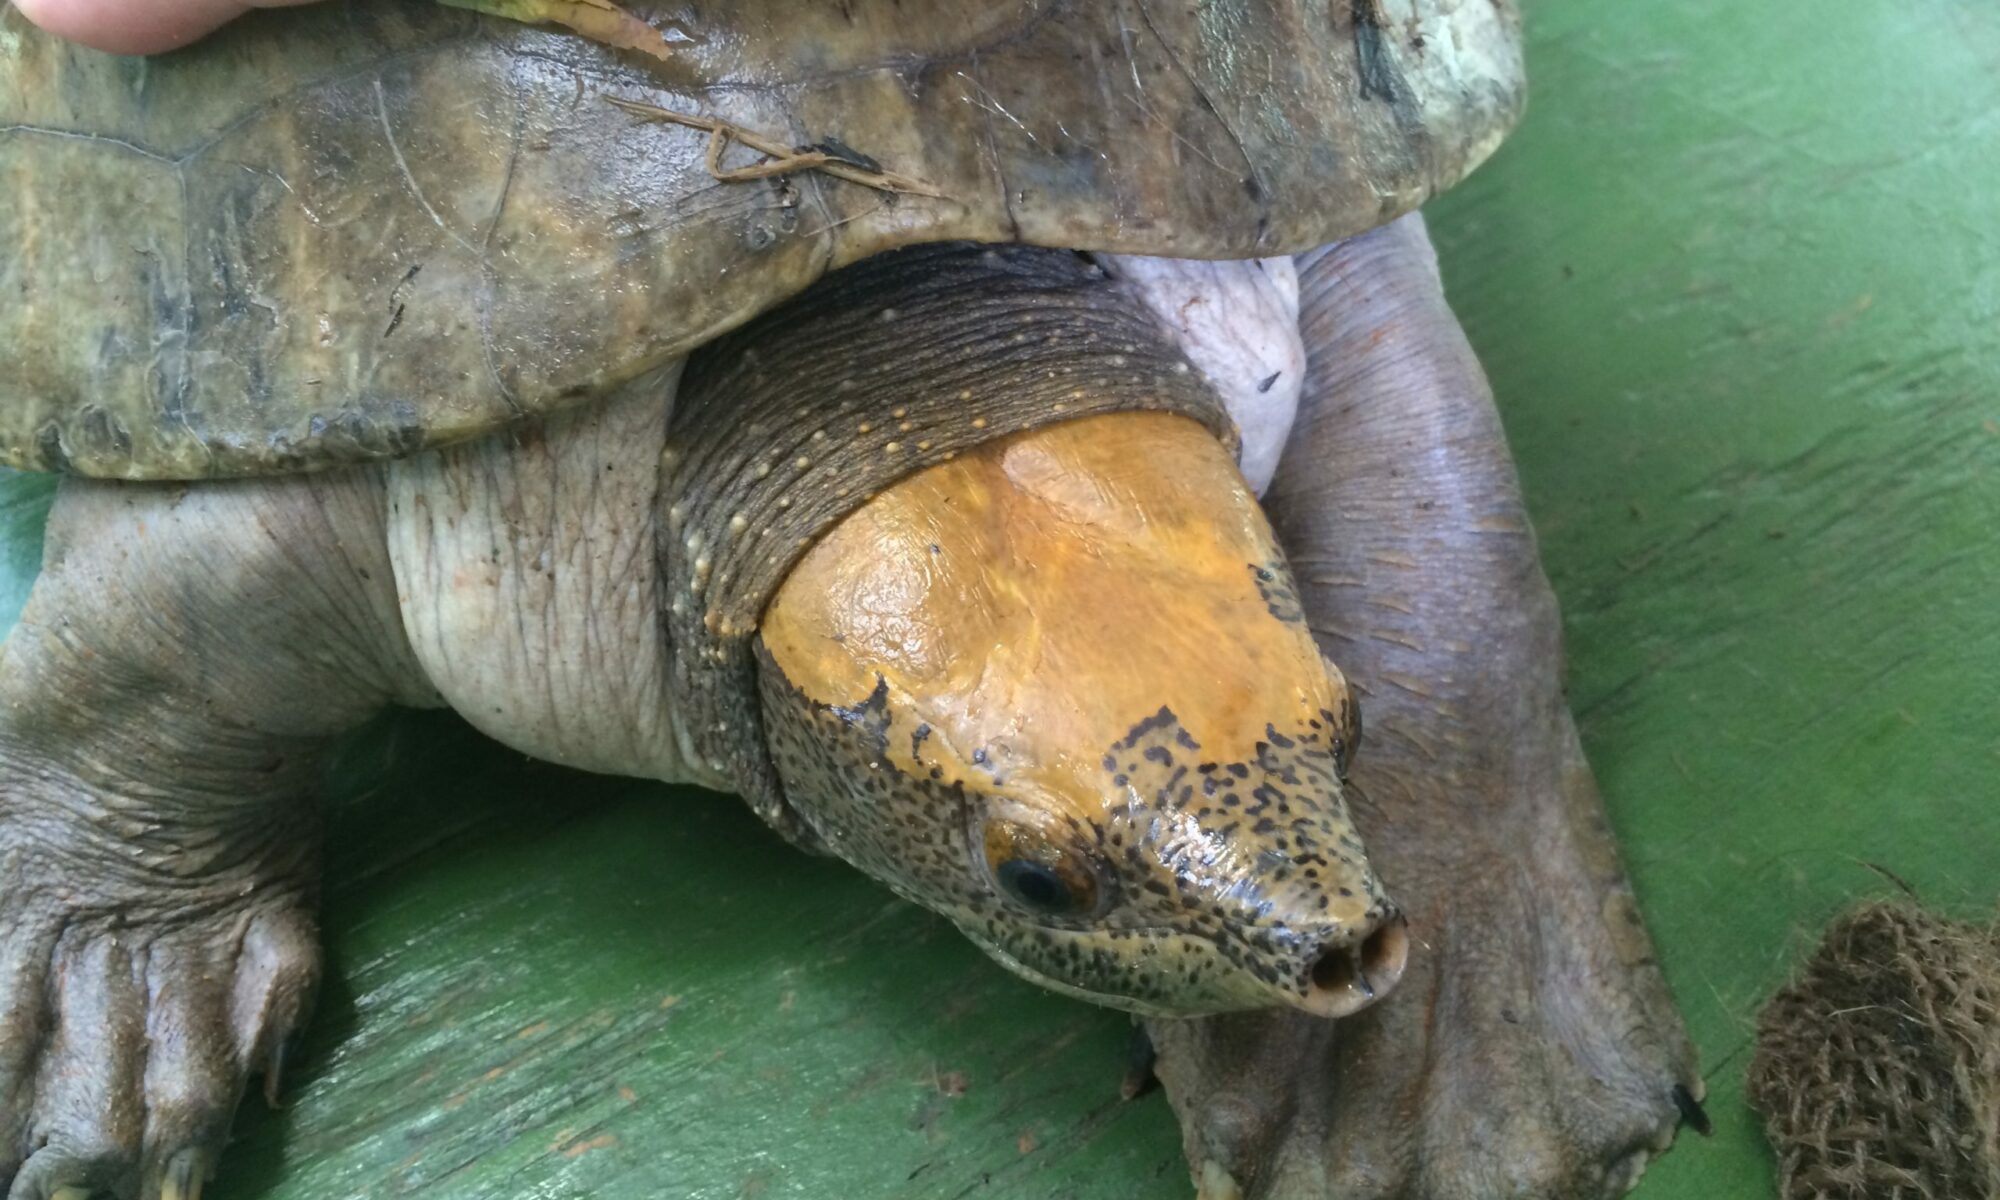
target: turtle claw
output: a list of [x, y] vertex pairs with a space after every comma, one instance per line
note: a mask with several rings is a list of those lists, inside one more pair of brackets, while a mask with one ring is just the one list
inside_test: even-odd
[[190, 1148], [181, 1151], [169, 1161], [161, 1182], [159, 1200], [200, 1200], [213, 1168], [214, 1156], [198, 1148]]
[[1704, 1138], [1713, 1135], [1713, 1125], [1701, 1102], [1685, 1084], [1676, 1083], [1671, 1090], [1671, 1095], [1680, 1114], [1682, 1123]]
[[182, 1150], [166, 1167], [166, 1172], [160, 1181], [160, 1200], [202, 1200], [202, 1188], [207, 1185], [212, 1158], [200, 1150]]
[[263, 1084], [262, 1095], [268, 1109], [277, 1110], [283, 1108], [282, 1089], [286, 1062], [289, 1054], [290, 1038], [279, 1038], [270, 1051], [263, 1073]]
[[1131, 1101], [1149, 1093], [1157, 1087], [1159, 1082], [1154, 1070], [1158, 1054], [1144, 1025], [1135, 1025], [1129, 1045], [1127, 1062], [1120, 1086], [1120, 1099], [1126, 1101]]
[[1236, 1180], [1221, 1163], [1212, 1158], [1203, 1161], [1196, 1176], [1197, 1192], [1196, 1200], [1242, 1200], [1243, 1192]]

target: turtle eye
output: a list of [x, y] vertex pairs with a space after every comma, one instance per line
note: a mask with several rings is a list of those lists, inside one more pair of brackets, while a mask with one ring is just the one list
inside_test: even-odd
[[1089, 853], [1062, 848], [1037, 829], [1014, 821], [994, 820], [987, 824], [984, 840], [985, 859], [998, 890], [1018, 906], [1043, 916], [1077, 916], [1096, 912], [1103, 889], [1099, 885], [1099, 874]]
[[1076, 907], [1076, 899], [1068, 885], [1051, 866], [1028, 859], [1012, 859], [999, 864], [994, 874], [1004, 891], [1024, 905], [1039, 912], [1054, 914], [1067, 913]]

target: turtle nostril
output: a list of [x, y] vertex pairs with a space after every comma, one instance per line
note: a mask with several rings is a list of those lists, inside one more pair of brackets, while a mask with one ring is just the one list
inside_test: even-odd
[[1339, 992], [1355, 986], [1359, 980], [1360, 970], [1353, 949], [1346, 947], [1326, 951], [1314, 964], [1311, 973], [1312, 984], [1316, 989], [1329, 992]]
[[1387, 993], [1401, 978], [1407, 965], [1408, 949], [1407, 921], [1400, 913], [1395, 913], [1366, 938], [1360, 948], [1360, 970], [1377, 994]]
[[1404, 918], [1399, 914], [1392, 916], [1368, 934], [1357, 946], [1345, 945], [1327, 949], [1313, 964], [1309, 973], [1310, 988], [1302, 1006], [1321, 1016], [1346, 1016], [1361, 1009], [1389, 991], [1400, 979], [1407, 963], [1408, 937]]

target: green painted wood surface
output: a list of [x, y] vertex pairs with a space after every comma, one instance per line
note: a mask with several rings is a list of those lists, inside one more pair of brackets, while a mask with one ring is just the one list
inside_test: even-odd
[[[1647, 1176], [1644, 1200], [1770, 1194], [1770, 1159], [1740, 1098], [1752, 1013], [1834, 911], [1900, 876], [1931, 901], [1970, 915], [1992, 910], [2000, 877], [2000, 12], [1983, 0], [1818, 6], [1810, 20], [1719, 0], [1620, 6], [1540, 0], [1532, 10], [1530, 122], [1486, 170], [1430, 210], [1451, 290], [1500, 392], [1570, 633], [1572, 698], [1670, 975], [1706, 1057], [1718, 1135], [1686, 1142]], [[1127, 1022], [1015, 983], [932, 920], [840, 867], [794, 855], [726, 799], [532, 766], [439, 716], [390, 719], [355, 742], [339, 767], [326, 918], [332, 981], [281, 1113], [246, 1110], [219, 1200], [367, 1197], [1186, 1197], [1175, 1133], [1161, 1101], [1115, 1103]], [[0, 478], [0, 621], [11, 619], [32, 566], [46, 481]]]
[[1613, 6], [1558, 0], [1532, 5], [1531, 116], [1516, 141], [1433, 216], [1452, 294], [1500, 395], [1569, 635], [1571, 700], [1667, 969], [1705, 1060], [1718, 1136], [1688, 1140], [1649, 1173], [1644, 1200], [1772, 1195], [1771, 1163], [1741, 1095], [1754, 1011], [1833, 914], [1861, 894], [1892, 890], [1869, 863], [1905, 879], [1928, 901], [1971, 916], [1990, 912], [2000, 888], [2000, 9], [1978, 0], [1813, 6], [1811, 17], [1725, 1]]

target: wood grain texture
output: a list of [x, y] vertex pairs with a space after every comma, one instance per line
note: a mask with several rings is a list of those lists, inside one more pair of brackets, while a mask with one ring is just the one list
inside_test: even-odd
[[[2000, 15], [1968, 0], [1822, 7], [1807, 24], [1716, 1], [1607, 9], [1578, 0], [1542, 0], [1529, 15], [1535, 111], [1491, 166], [1431, 210], [1453, 295], [1496, 381], [1569, 627], [1573, 701], [1668, 971], [1705, 1053], [1718, 1136], [1687, 1141], [1650, 1172], [1641, 1200], [1771, 1194], [1769, 1155], [1739, 1094], [1754, 1009], [1838, 908], [1899, 878], [1949, 910], [1989, 912], [2000, 884], [2000, 547], [2000, 197]], [[368, 1197], [1180, 1197], [1188, 1194], [1169, 1113], [1156, 1099], [1115, 1104], [1126, 1020], [1041, 994], [987, 964], [952, 931], [843, 868], [788, 851], [731, 801], [526, 766], [441, 717], [394, 720], [355, 744], [339, 776], [328, 916], [333, 981], [281, 1115], [249, 1110], [215, 1195], [223, 1200]], [[45, 482], [0, 480], [0, 602], [19, 590]]]

